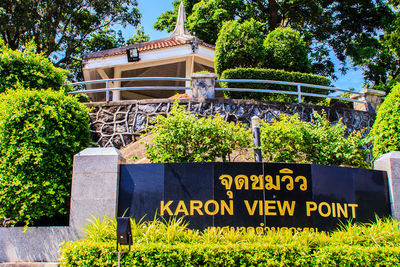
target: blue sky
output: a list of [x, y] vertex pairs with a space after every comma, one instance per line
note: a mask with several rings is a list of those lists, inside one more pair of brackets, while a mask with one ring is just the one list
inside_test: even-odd
[[[161, 32], [154, 29], [153, 26], [156, 21], [157, 17], [161, 15], [164, 12], [172, 9], [172, 4], [173, 0], [138, 0], [139, 9], [142, 14], [142, 18], [141, 23], [144, 28], [145, 32], [150, 35], [150, 40], [155, 40], [165, 38], [170, 35], [166, 32]], [[363, 83], [362, 72], [361, 70], [349, 70], [347, 74], [343, 76], [338, 72], [337, 74], [338, 80], [334, 82], [334, 86], [341, 88], [346, 89], [350, 88], [361, 89]], [[136, 30], [133, 28], [127, 28], [123, 30], [124, 38], [129, 38], [133, 35]]]

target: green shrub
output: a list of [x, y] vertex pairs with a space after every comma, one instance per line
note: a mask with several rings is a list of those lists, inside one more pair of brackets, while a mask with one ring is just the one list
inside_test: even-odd
[[375, 158], [376, 158], [385, 153], [393, 151], [400, 151], [400, 82], [397, 85], [393, 87], [378, 110], [376, 119], [370, 133], [373, 145], [373, 154]]
[[20, 89], [0, 95], [0, 217], [4, 216], [12, 218], [20, 223], [24, 222], [28, 225], [31, 221], [63, 214], [68, 214], [73, 154], [77, 153], [91, 144], [89, 132], [89, 117], [87, 108], [73, 97], [67, 96], [62, 92], [57, 92], [49, 90], [33, 91]]
[[236, 149], [248, 146], [250, 141], [249, 132], [245, 130], [241, 124], [228, 123], [219, 116], [212, 118], [199, 118], [186, 112], [184, 108], [179, 106], [179, 103], [175, 102], [170, 113], [167, 117], [162, 116], [158, 116], [156, 125], [151, 130], [153, 137], [153, 145], [146, 145], [147, 150], [146, 153], [149, 159], [153, 162], [188, 162], [215, 161], [218, 157], [225, 161], [230, 159], [226, 158]]
[[[239, 68], [235, 69], [230, 69], [223, 72], [220, 79], [250, 79], [283, 81], [292, 82], [303, 83], [326, 86], [330, 86], [331, 82], [329, 78], [322, 76], [312, 74], [308, 74], [296, 72], [288, 72], [283, 70], [265, 69], [243, 68]], [[265, 93], [254, 93], [232, 92], [225, 92], [225, 97], [236, 99], [252, 99], [264, 101], [296, 102], [297, 102], [297, 95], [289, 95]], [[293, 86], [272, 84], [250, 83], [236, 83], [231, 82], [227, 83], [221, 83], [222, 88], [239, 88], [264, 89], [290, 91], [297, 92], [297, 87]], [[301, 86], [301, 91], [308, 93], [329, 94], [330, 90], [310, 88]], [[303, 101], [313, 103], [317, 103], [321, 101], [321, 98], [311, 97], [303, 97]]]
[[333, 125], [328, 121], [325, 115], [322, 116], [315, 112], [314, 114], [315, 120], [311, 123], [305, 122], [300, 120], [297, 114], [291, 116], [281, 115], [280, 120], [274, 120], [271, 124], [263, 122], [261, 126], [261, 139], [263, 156], [266, 161], [277, 162], [288, 162], [309, 163], [329, 165], [348, 165], [365, 168], [370, 168], [365, 159], [366, 159], [367, 150], [361, 148], [364, 143], [360, 132], [355, 132], [351, 134], [346, 138], [345, 133], [346, 128], [341, 121]]
[[26, 45], [23, 51], [13, 50], [4, 45], [0, 39], [0, 93], [18, 88], [18, 84], [26, 89], [46, 89], [59, 90], [62, 88], [66, 90], [70, 90], [71, 86], [65, 85], [69, 74], [67, 70], [55, 67], [51, 61], [41, 54], [35, 54], [36, 48], [34, 42], [31, 42]]
[[299, 32], [291, 28], [278, 27], [267, 35], [263, 44], [265, 53], [265, 57], [262, 62], [262, 66], [266, 68], [277, 69], [282, 69], [288, 71], [295, 71], [305, 73], [311, 72], [311, 64], [308, 58], [308, 44], [304, 41]]
[[261, 61], [264, 57], [263, 44], [264, 36], [263, 29], [265, 25], [252, 19], [244, 22], [232, 21], [225, 22], [219, 33], [215, 48], [215, 69], [218, 74], [222, 74], [223, 71], [227, 69], [242, 67], [258, 67]]
[[[377, 222], [369, 224], [350, 224], [337, 231], [330, 233], [318, 233], [300, 232], [293, 235], [290, 231], [281, 230], [260, 235], [250, 232], [241, 232], [233, 230], [226, 232], [220, 232], [213, 228], [209, 228], [202, 232], [188, 229], [181, 221], [175, 221], [164, 223], [155, 221], [139, 224], [132, 222], [133, 249], [122, 256], [121, 265], [126, 266], [396, 266], [400, 264], [400, 239], [399, 222], [388, 219], [377, 219]], [[117, 263], [115, 236], [98, 241], [97, 237], [65, 243], [61, 250], [62, 255], [60, 260], [63, 266], [111, 266]], [[115, 222], [107, 220], [108, 225], [115, 230]], [[108, 234], [109, 229], [103, 231]]]

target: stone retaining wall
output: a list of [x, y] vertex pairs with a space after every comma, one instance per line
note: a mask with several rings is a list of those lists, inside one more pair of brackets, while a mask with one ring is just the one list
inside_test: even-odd
[[[219, 114], [226, 120], [236, 122], [240, 121], [249, 125], [251, 121], [252, 116], [257, 115], [265, 121], [271, 122], [273, 118], [278, 118], [281, 113], [292, 115], [298, 113], [303, 121], [312, 121], [314, 111], [325, 111], [329, 120], [333, 123], [337, 122], [341, 118], [343, 122], [348, 128], [348, 132], [361, 129], [366, 128], [368, 133], [375, 119], [375, 113], [355, 110], [342, 107], [325, 107], [313, 105], [290, 103], [266, 102], [246, 100], [214, 99], [210, 100], [188, 99], [181, 99], [179, 104], [187, 106], [187, 110], [200, 116], [207, 116]], [[121, 148], [136, 140], [139, 135], [143, 133], [155, 117], [160, 114], [165, 115], [170, 112], [171, 106], [175, 100], [171, 99], [153, 99], [151, 100], [129, 101], [88, 103], [87, 106], [91, 108], [91, 131], [93, 135], [93, 139], [101, 147], [112, 147]]]

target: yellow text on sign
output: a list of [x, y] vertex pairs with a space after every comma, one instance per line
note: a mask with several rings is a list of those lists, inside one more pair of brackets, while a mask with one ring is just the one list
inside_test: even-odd
[[248, 200], [244, 200], [244, 203], [246, 207], [248, 214], [252, 216], [256, 214], [260, 215], [273, 216], [284, 216], [286, 215], [293, 216], [295, 208], [296, 202], [297, 201], [286, 201], [264, 200], [266, 201], [260, 200], [256, 200], [251, 203], [250, 204]]
[[160, 204], [160, 216], [167, 215], [171, 216], [184, 215], [218, 215], [233, 215], [233, 200], [230, 200], [227, 202], [223, 200], [219, 201], [213, 200], [209, 200], [204, 203], [198, 200], [190, 200], [188, 205], [182, 200], [178, 202], [175, 208], [173, 208], [175, 203], [172, 200], [167, 202], [161, 201]]
[[307, 201], [306, 204], [306, 216], [310, 216], [314, 214], [318, 214], [323, 217], [349, 218], [350, 215], [352, 218], [356, 218], [356, 208], [358, 208], [358, 204], [344, 203], [329, 203], [325, 202], [317, 203], [313, 201]]

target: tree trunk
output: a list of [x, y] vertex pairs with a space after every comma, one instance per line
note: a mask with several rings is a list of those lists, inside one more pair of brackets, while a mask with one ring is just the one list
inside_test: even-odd
[[278, 16], [279, 7], [278, 3], [274, 0], [270, 0], [268, 6], [269, 11], [270, 15], [269, 23], [270, 29], [271, 30], [273, 30], [278, 27], [279, 23], [279, 14]]

